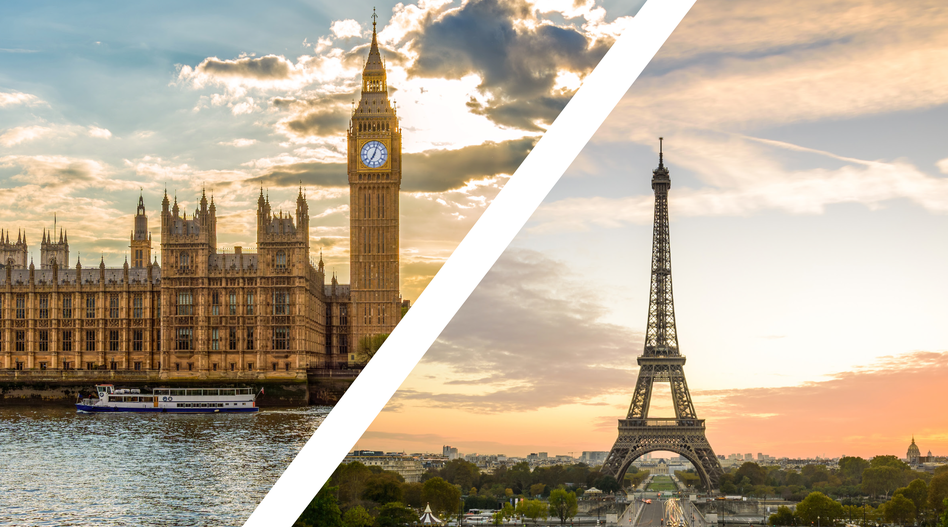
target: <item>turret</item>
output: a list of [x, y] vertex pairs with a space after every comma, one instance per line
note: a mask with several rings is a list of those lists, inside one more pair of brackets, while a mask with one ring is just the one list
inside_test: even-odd
[[[133, 230], [130, 237], [130, 246], [132, 257], [132, 267], [141, 268], [147, 265], [151, 258], [151, 236], [148, 230], [148, 220], [142, 194], [140, 193], [138, 204], [133, 222]], [[167, 210], [167, 195], [166, 193], [162, 203], [163, 207], [163, 220]]]

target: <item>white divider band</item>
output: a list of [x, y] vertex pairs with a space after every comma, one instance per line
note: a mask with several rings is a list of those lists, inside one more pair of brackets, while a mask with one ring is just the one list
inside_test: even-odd
[[318, 491], [385, 405], [569, 166], [689, 10], [696, 0], [648, 0], [621, 36], [607, 53], [494, 200], [365, 368], [246, 522], [244, 527], [291, 527]]

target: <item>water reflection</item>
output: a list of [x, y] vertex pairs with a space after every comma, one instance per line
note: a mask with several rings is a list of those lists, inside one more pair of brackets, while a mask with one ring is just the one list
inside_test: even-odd
[[133, 526], [226, 526], [242, 524], [326, 415], [328, 408], [311, 408], [262, 410], [254, 414], [79, 414], [69, 408], [0, 408], [0, 525], [84, 526], [89, 525]]

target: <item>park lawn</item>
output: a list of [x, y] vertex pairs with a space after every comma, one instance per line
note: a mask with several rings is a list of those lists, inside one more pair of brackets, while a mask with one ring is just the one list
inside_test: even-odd
[[654, 476], [647, 489], [649, 491], [676, 491], [678, 490], [675, 484], [669, 476]]

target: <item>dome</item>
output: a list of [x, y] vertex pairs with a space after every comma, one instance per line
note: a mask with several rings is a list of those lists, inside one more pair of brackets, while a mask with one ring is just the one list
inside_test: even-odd
[[921, 455], [920, 450], [916, 444], [915, 445], [914, 436], [910, 445], [907, 452], [907, 458], [910, 463], [916, 463]]

